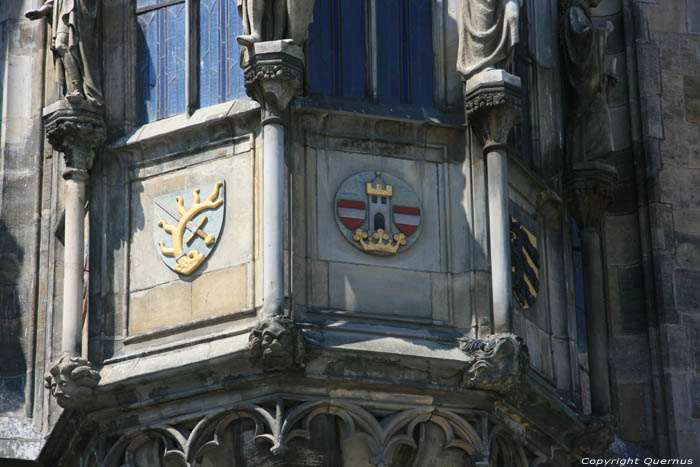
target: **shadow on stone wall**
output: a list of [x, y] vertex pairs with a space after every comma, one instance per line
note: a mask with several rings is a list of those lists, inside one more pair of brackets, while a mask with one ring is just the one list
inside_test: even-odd
[[0, 413], [16, 410], [24, 404], [24, 388], [26, 381], [26, 372], [27, 368], [22, 343], [22, 303], [26, 301], [27, 296], [19, 280], [24, 254], [23, 250], [2, 219], [0, 219]]

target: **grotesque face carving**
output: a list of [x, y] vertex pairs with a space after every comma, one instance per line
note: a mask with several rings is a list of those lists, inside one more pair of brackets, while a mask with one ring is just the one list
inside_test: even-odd
[[62, 407], [79, 407], [87, 400], [91, 397], [94, 389], [98, 384], [100, 379], [99, 373], [93, 369], [87, 361], [76, 357], [63, 357], [55, 364], [51, 368], [48, 375], [45, 378], [45, 387], [49, 389], [51, 393]]
[[249, 343], [252, 360], [258, 362], [266, 370], [277, 370], [289, 368], [295, 364], [301, 365], [303, 358], [303, 337], [292, 322], [281, 317], [274, 317], [257, 324], [251, 333]]

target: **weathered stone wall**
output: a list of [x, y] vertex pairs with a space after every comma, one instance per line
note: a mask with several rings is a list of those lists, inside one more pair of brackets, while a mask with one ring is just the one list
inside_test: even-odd
[[[697, 315], [700, 305], [698, 282], [700, 278], [700, 201], [698, 197], [700, 130], [700, 114], [697, 97], [700, 93], [700, 3], [694, 0], [624, 2], [626, 46], [636, 45], [636, 57], [628, 53], [627, 60], [636, 61], [636, 67], [630, 67], [630, 107], [638, 212], [639, 238], [619, 239], [618, 244], [638, 242], [641, 253], [641, 270], [635, 266], [638, 259], [617, 257], [628, 250], [608, 251], [609, 276], [611, 309], [620, 311], [611, 317], [616, 334], [615, 341], [618, 407], [621, 424], [620, 435], [634, 441], [653, 438], [660, 454], [700, 459], [700, 320]], [[609, 237], [637, 226], [621, 212], [620, 216], [607, 218]], [[633, 201], [628, 201], [628, 216], [632, 216]], [[644, 311], [641, 302], [643, 292], [648, 309]], [[648, 353], [650, 360], [635, 358]], [[631, 222], [616, 227], [614, 222]], [[619, 192], [624, 202], [627, 192]], [[634, 129], [639, 120], [641, 131]], [[646, 330], [647, 340], [641, 338]], [[640, 117], [635, 114], [638, 105]]]
[[0, 457], [27, 459], [35, 458], [41, 445], [37, 431], [41, 429], [41, 418], [33, 423], [31, 418], [35, 411], [35, 387], [41, 385], [41, 372], [34, 373], [35, 342], [43, 337], [37, 330], [36, 314], [38, 295], [42, 188], [43, 138], [36, 136], [41, 134], [41, 113], [43, 94], [42, 65], [44, 36], [35, 34], [35, 30], [23, 16], [23, 11], [34, 5], [29, 1], [4, 4], [0, 13], [0, 259], [0, 355]]

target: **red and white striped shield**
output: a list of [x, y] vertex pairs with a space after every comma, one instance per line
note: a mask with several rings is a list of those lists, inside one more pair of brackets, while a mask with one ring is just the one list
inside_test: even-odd
[[420, 208], [394, 205], [393, 208], [394, 221], [399, 230], [408, 237], [416, 231], [420, 223]]
[[360, 227], [364, 222], [366, 215], [366, 207], [365, 202], [339, 199], [337, 203], [338, 207], [338, 215], [342, 223], [350, 230], [354, 230]]

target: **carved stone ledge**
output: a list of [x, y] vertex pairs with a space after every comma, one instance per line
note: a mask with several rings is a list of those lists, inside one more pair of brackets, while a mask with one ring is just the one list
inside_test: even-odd
[[502, 70], [487, 70], [476, 75], [464, 82], [464, 95], [465, 115], [468, 121], [484, 145], [491, 144], [505, 145], [510, 131], [521, 119], [521, 88], [520, 79]]
[[45, 387], [50, 390], [52, 395], [56, 398], [59, 405], [64, 408], [84, 408], [89, 407], [94, 395], [94, 389], [99, 383], [100, 379], [100, 375], [98, 371], [94, 370], [90, 362], [79, 357], [74, 357], [64, 356], [54, 363], [45, 377]]
[[574, 461], [584, 457], [595, 457], [603, 454], [614, 440], [614, 434], [616, 426], [614, 419], [611, 415], [601, 417], [589, 416], [584, 416], [580, 417], [580, 421], [585, 425], [585, 431], [581, 434], [570, 439]]
[[467, 356], [467, 365], [463, 378], [463, 386], [467, 388], [494, 391], [501, 394], [507, 394], [520, 385], [528, 370], [529, 364], [529, 354], [526, 346], [521, 338], [513, 334], [494, 334], [481, 339], [462, 338], [459, 342], [459, 347]]
[[293, 321], [282, 316], [271, 316], [256, 324], [249, 337], [249, 345], [251, 361], [266, 371], [278, 371], [304, 366], [305, 344], [303, 334]]
[[303, 49], [287, 40], [265, 42], [258, 42], [249, 47], [243, 63], [246, 93], [252, 98], [261, 104], [263, 111], [263, 124], [272, 121], [280, 121], [283, 113], [293, 98], [300, 94], [302, 90], [304, 63]]
[[96, 153], [105, 141], [105, 127], [101, 112], [98, 108], [84, 101], [76, 103], [71, 103], [64, 99], [59, 101], [44, 109], [43, 117], [45, 129], [48, 141], [55, 150], [64, 154], [66, 169], [66, 175], [75, 172], [87, 172], [91, 167]]
[[575, 165], [565, 176], [564, 181], [565, 198], [568, 206], [581, 229], [592, 228], [598, 228], [602, 219], [605, 210], [613, 199], [614, 189], [618, 179], [617, 170], [612, 166], [598, 162], [588, 162]]

